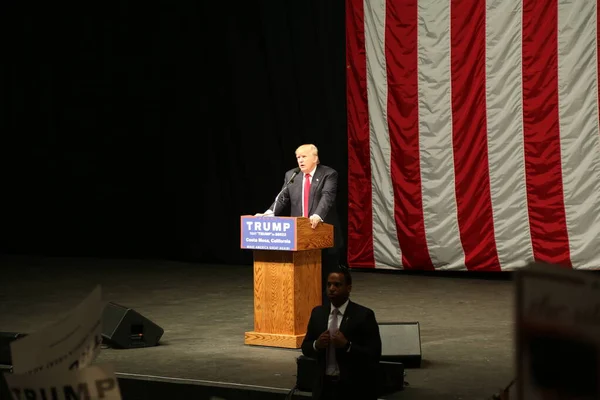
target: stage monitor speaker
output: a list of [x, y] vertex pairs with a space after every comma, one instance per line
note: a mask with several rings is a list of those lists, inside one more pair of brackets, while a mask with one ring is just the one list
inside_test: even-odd
[[396, 361], [401, 362], [407, 367], [420, 367], [422, 358], [420, 334], [420, 327], [418, 322], [397, 322], [393, 323], [379, 323], [380, 333], [382, 341], [382, 361]]
[[103, 312], [102, 325], [102, 332], [103, 342], [111, 347], [124, 349], [150, 347], [158, 345], [160, 339], [165, 331], [162, 328], [132, 309], [110, 302], [106, 306]]

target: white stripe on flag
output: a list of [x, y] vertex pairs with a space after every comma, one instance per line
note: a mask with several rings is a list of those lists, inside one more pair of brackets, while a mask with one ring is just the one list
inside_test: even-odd
[[558, 65], [559, 111], [563, 180], [567, 226], [573, 268], [582, 269], [598, 268], [600, 264], [600, 254], [598, 250], [600, 241], [600, 150], [598, 120], [598, 108], [596, 1], [559, 0], [558, 9]]
[[514, 68], [521, 65], [522, 39], [522, 0], [487, 0], [486, 19], [486, 90], [488, 149], [490, 184], [496, 244], [500, 265], [503, 270], [510, 270], [522, 267], [534, 258], [529, 223], [524, 156], [522, 91], [522, 68]]
[[420, 160], [424, 222], [427, 242], [432, 262], [438, 269], [464, 269], [465, 261], [459, 230], [457, 215], [452, 137], [452, 110], [450, 64], [450, 1], [430, 0], [419, 0], [418, 20], [419, 30], [418, 36], [419, 84], [419, 114]]
[[385, 26], [386, 16], [385, 0], [364, 0], [365, 42], [367, 73], [367, 91], [370, 132], [370, 143], [373, 217], [373, 248], [376, 267], [397, 267], [402, 261], [401, 252], [397, 237], [397, 229], [394, 216], [394, 194], [392, 184], [390, 165], [391, 159], [391, 150], [387, 117], [387, 78], [385, 52]]

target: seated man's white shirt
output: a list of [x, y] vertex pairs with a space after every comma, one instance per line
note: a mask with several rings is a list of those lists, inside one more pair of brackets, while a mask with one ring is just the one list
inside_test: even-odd
[[[328, 359], [328, 363], [326, 369], [326, 375], [335, 376], [339, 375], [339, 368], [337, 363], [330, 363]], [[338, 308], [337, 325], [340, 326], [344, 318], [346, 309], [349, 302], [348, 299], [343, 305]], [[332, 324], [334, 315], [332, 311], [336, 308], [331, 304], [329, 315], [327, 328], [330, 329]], [[313, 344], [313, 348], [317, 351], [316, 344], [316, 340]], [[347, 351], [350, 352], [350, 346]]]

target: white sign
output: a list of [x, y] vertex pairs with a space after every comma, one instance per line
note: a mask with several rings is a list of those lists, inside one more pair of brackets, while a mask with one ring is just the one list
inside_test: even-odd
[[99, 352], [102, 341], [102, 315], [104, 304], [101, 299], [101, 289], [98, 285], [84, 300], [63, 319], [52, 325], [15, 341], [11, 342], [11, 350], [14, 374], [34, 374], [49, 370], [68, 371], [84, 367], [90, 364], [96, 357]]
[[111, 365], [102, 365], [89, 366], [81, 370], [67, 371], [48, 371], [34, 375], [30, 374], [22, 374], [18, 375], [10, 374], [5, 375], [9, 390], [14, 400], [101, 400], [121, 400], [121, 395], [114, 369]]

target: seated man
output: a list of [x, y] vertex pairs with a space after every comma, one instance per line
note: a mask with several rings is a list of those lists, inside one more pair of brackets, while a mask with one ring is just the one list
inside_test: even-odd
[[382, 347], [378, 324], [372, 310], [349, 300], [352, 283], [352, 277], [346, 268], [330, 273], [327, 280], [327, 292], [331, 306], [317, 306], [312, 311], [305, 338], [302, 345], [302, 351], [305, 356], [317, 359], [318, 371], [318, 378], [313, 387], [313, 398], [321, 400], [335, 399], [346, 400], [352, 399], [373, 400], [377, 399], [376, 375]]

